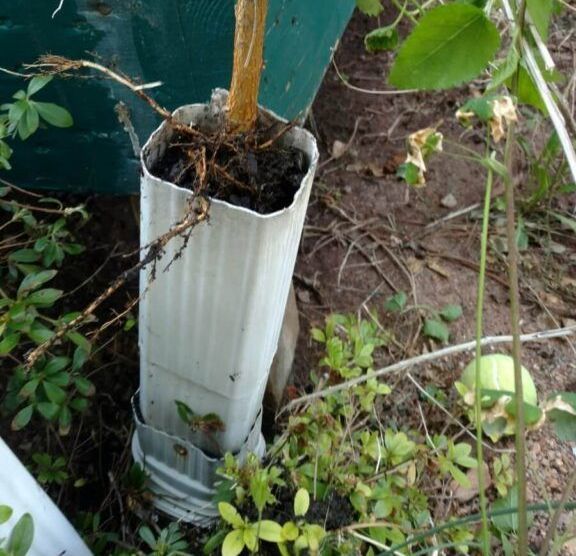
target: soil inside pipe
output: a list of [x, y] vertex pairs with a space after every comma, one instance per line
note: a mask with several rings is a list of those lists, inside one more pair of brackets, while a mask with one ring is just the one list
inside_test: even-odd
[[[290, 206], [309, 167], [306, 154], [296, 148], [282, 145], [282, 140], [275, 141], [269, 146], [260, 147], [252, 145], [263, 145], [276, 136], [282, 128], [277, 124], [267, 129], [259, 129], [249, 134], [233, 134], [192, 135], [180, 132], [175, 132], [166, 151], [149, 170], [154, 176], [187, 189], [195, 190], [203, 180], [204, 186], [204, 194], [213, 199], [217, 199], [264, 214], [272, 213]], [[201, 152], [206, 164], [198, 164]], [[206, 173], [205, 180], [200, 179], [199, 171]]]

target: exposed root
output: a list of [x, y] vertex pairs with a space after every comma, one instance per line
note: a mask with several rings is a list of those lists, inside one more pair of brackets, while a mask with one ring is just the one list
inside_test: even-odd
[[163, 235], [149, 245], [146, 253], [139, 262], [117, 277], [111, 285], [99, 296], [93, 301], [74, 319], [59, 328], [51, 338], [36, 348], [27, 355], [25, 365], [28, 370], [57, 343], [64, 338], [66, 334], [80, 326], [90, 318], [98, 308], [127, 282], [136, 277], [143, 268], [153, 265], [153, 271], [150, 279], [154, 280], [155, 266], [163, 253], [165, 247], [173, 238], [188, 235], [194, 227], [208, 219], [209, 203], [206, 198], [196, 195], [191, 198], [189, 209], [184, 218]]

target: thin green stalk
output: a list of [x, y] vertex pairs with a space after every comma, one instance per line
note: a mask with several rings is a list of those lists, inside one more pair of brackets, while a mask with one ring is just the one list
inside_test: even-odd
[[477, 296], [476, 319], [476, 347], [475, 394], [475, 408], [476, 444], [478, 467], [478, 484], [480, 499], [480, 507], [482, 519], [481, 541], [483, 556], [490, 556], [490, 539], [487, 512], [487, 500], [485, 490], [484, 462], [482, 436], [481, 373], [482, 340], [483, 332], [483, 311], [485, 284], [487, 250], [493, 174], [492, 170], [488, 169], [486, 183], [481, 240], [480, 263]]
[[[481, 514], [477, 513], [463, 518], [445, 523], [418, 534], [404, 542], [391, 547], [389, 551], [399, 551], [414, 544], [418, 544], [437, 534], [450, 529], [480, 522], [482, 518]], [[546, 503], [534, 504], [526, 507], [525, 512], [534, 512], [547, 511], [558, 508], [560, 504], [558, 501], [550, 504]], [[488, 512], [488, 517], [491, 518], [521, 513], [519, 506], [505, 508]], [[563, 506], [566, 511], [571, 511], [576, 509], [576, 503], [568, 503]], [[386, 556], [392, 552], [379, 553], [378, 556]]]
[[[505, 189], [508, 254], [508, 263], [510, 310], [511, 330], [513, 339], [512, 346], [512, 355], [514, 362], [516, 421], [515, 447], [516, 451], [516, 472], [518, 491], [518, 555], [523, 556], [528, 555], [528, 523], [527, 514], [526, 469], [525, 422], [521, 359], [519, 286], [518, 273], [518, 251], [516, 243], [514, 185], [515, 123], [509, 122], [506, 141], [504, 160], [507, 171], [505, 179]], [[526, 0], [522, 0], [517, 13], [517, 29], [514, 45], [518, 52], [522, 52], [521, 47], [526, 11]], [[519, 76], [519, 64], [512, 79], [511, 93], [513, 97], [517, 97]]]
[[[508, 171], [508, 175], [505, 180], [506, 220], [506, 226], [508, 250], [508, 266], [509, 288], [510, 314], [512, 342], [512, 355], [514, 362], [516, 421], [515, 445], [516, 453], [516, 473], [518, 488], [518, 505], [521, 510], [527, 505], [526, 489], [525, 435], [526, 429], [525, 423], [521, 357], [519, 289], [518, 268], [518, 251], [516, 243], [516, 228], [513, 174], [513, 166], [514, 158], [513, 154], [515, 137], [514, 126], [511, 122], [508, 132], [507, 143], [505, 151], [505, 161]], [[519, 511], [518, 520], [518, 555], [523, 556], [528, 554], [528, 528], [526, 511]]]
[[551, 543], [557, 529], [561, 513], [564, 509], [565, 505], [576, 485], [576, 469], [569, 479], [568, 483], [563, 492], [560, 500], [560, 504], [553, 515], [550, 521], [550, 525], [540, 551], [540, 556], [545, 556], [548, 552]]

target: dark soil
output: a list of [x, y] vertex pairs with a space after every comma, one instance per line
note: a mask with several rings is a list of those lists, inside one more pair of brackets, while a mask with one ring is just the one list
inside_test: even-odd
[[[308, 169], [309, 163], [304, 152], [292, 147], [284, 147], [276, 143], [266, 148], [249, 148], [253, 138], [243, 136], [230, 138], [225, 141], [217, 137], [207, 142], [202, 139], [176, 134], [163, 158], [159, 159], [151, 169], [152, 174], [162, 179], [197, 192], [202, 181], [198, 174], [198, 166], [195, 162], [201, 149], [206, 148], [205, 158], [207, 174], [203, 191], [208, 197], [225, 201], [233, 205], [249, 209], [262, 214], [268, 214], [281, 210], [290, 206]], [[267, 139], [261, 139], [260, 144], [265, 143]]]

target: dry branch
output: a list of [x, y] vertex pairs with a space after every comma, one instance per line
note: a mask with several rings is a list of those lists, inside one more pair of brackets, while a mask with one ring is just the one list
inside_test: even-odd
[[[194, 195], [190, 201], [189, 209], [185, 217], [168, 231], [149, 245], [145, 254], [139, 262], [116, 278], [112, 284], [99, 296], [93, 301], [73, 320], [59, 328], [51, 338], [30, 352], [26, 358], [26, 366], [29, 370], [47, 351], [70, 332], [82, 324], [108, 299], [128, 281], [138, 275], [139, 271], [151, 264], [155, 265], [161, 256], [166, 245], [175, 237], [182, 237], [187, 234], [196, 226], [208, 218], [209, 203], [207, 199]], [[151, 272], [151, 281], [155, 273]]]
[[[295, 407], [313, 400], [322, 398], [340, 391], [349, 389], [374, 378], [378, 378], [392, 373], [406, 370], [412, 367], [458, 353], [471, 350], [476, 347], [476, 340], [451, 346], [429, 353], [424, 354], [398, 362], [365, 375], [312, 393], [293, 400], [281, 409], [280, 414], [290, 410]], [[570, 327], [541, 331], [520, 336], [521, 342], [532, 342], [568, 336], [576, 333], [576, 325]], [[494, 336], [482, 338], [482, 346], [502, 344], [512, 342], [512, 336]]]

